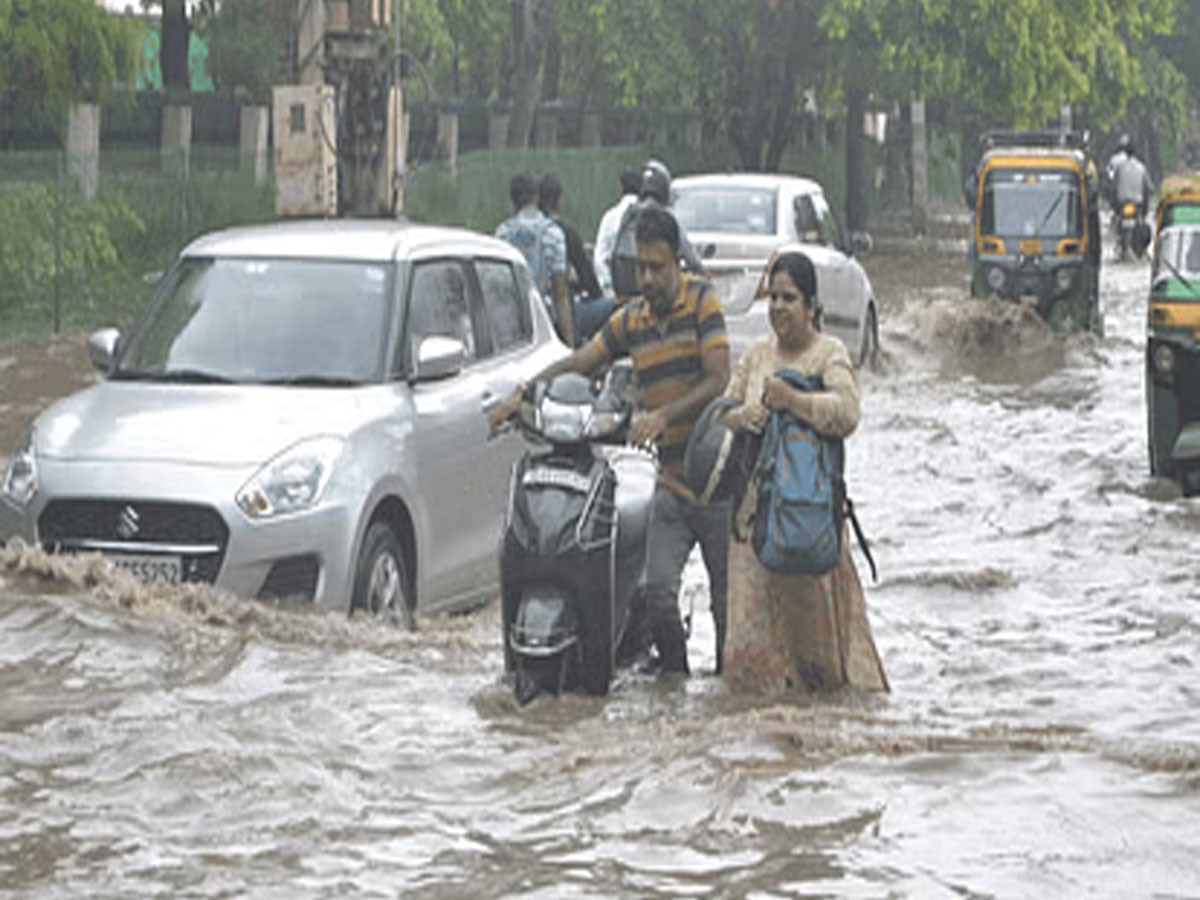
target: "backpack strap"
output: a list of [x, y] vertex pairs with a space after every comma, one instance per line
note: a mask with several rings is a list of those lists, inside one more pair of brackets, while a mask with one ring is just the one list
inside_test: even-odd
[[878, 582], [877, 567], [870, 551], [870, 547], [855, 513], [853, 501], [846, 495], [845, 500], [846, 513], [852, 525], [856, 538], [869, 565], [873, 581]]

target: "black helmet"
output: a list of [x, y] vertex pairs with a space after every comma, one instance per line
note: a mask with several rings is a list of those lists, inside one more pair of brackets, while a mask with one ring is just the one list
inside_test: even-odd
[[724, 414], [741, 404], [738, 400], [726, 397], [717, 397], [708, 404], [699, 416], [686, 446], [684, 460], [684, 480], [698, 501], [705, 504], [732, 497], [737, 504], [746, 488], [756, 465], [762, 437], [749, 431], [735, 431], [724, 424]]
[[671, 178], [671, 174], [667, 166], [657, 159], [650, 159], [642, 169], [639, 198], [653, 197], [664, 206], [669, 203], [669, 197]]

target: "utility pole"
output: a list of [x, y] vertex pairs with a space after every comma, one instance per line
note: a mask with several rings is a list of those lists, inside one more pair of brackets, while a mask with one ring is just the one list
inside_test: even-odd
[[[335, 205], [337, 216], [394, 216], [401, 208], [404, 140], [400, 84], [399, 33], [402, 0], [297, 0], [299, 81], [307, 90], [283, 85], [275, 90], [277, 207], [283, 214], [312, 215]], [[337, 200], [331, 205], [324, 200], [331, 187]], [[281, 175], [281, 151], [287, 158]], [[396, 45], [389, 53], [389, 41]]]

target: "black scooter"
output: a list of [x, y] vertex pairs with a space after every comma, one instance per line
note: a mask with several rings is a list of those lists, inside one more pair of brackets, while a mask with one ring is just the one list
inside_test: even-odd
[[624, 444], [634, 405], [635, 375], [629, 367], [615, 365], [601, 384], [573, 372], [530, 387], [515, 419], [532, 447], [514, 465], [500, 551], [503, 632], [506, 672], [513, 677], [514, 697], [523, 705], [542, 693], [582, 692], [593, 695], [607, 695], [617, 666], [633, 661], [640, 649], [641, 628], [634, 625], [636, 600], [645, 576], [646, 548], [658, 465], [653, 454]]

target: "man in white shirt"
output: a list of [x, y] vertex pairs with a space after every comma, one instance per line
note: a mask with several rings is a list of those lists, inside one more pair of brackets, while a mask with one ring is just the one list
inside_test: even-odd
[[599, 224], [593, 251], [593, 263], [597, 278], [605, 296], [611, 299], [613, 295], [610, 259], [614, 249], [617, 235], [625, 210], [636, 201], [641, 184], [641, 171], [636, 169], [622, 171], [620, 178], [622, 195], [618, 201], [603, 214]]

